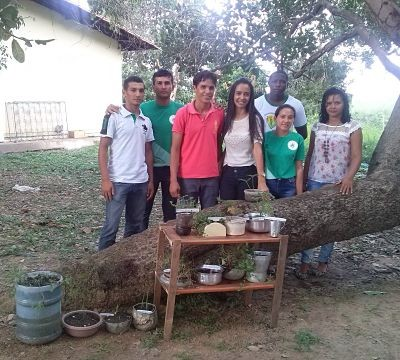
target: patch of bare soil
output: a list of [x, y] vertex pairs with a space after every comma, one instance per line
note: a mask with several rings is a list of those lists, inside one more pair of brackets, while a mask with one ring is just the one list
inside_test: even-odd
[[0, 326], [0, 359], [99, 359], [188, 359], [347, 359], [400, 360], [399, 304], [400, 300], [400, 226], [389, 231], [360, 237], [337, 245], [329, 271], [325, 277], [299, 281], [292, 273], [298, 262], [296, 255], [288, 259], [279, 325], [275, 330], [270, 328], [271, 291], [255, 292], [252, 306], [244, 307], [242, 293], [179, 297], [175, 314], [173, 339], [169, 342], [162, 340], [162, 313], [158, 330], [151, 333], [144, 333], [133, 329], [121, 335], [112, 335], [103, 330], [88, 339], [76, 339], [64, 334], [53, 343], [41, 346], [24, 345], [15, 338], [15, 329], [7, 315], [3, 316]]

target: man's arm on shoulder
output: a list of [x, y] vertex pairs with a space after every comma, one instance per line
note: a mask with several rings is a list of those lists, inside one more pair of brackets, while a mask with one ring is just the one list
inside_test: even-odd
[[111, 201], [114, 194], [113, 186], [109, 176], [108, 168], [107, 164], [108, 158], [108, 147], [110, 146], [112, 139], [109, 137], [101, 137], [100, 140], [98, 154], [98, 158], [99, 168], [101, 176], [101, 188], [102, 194], [107, 201]]
[[307, 128], [307, 124], [304, 125], [299, 127], [295, 127], [295, 128], [297, 132], [298, 133], [305, 139], [307, 138], [308, 134]]

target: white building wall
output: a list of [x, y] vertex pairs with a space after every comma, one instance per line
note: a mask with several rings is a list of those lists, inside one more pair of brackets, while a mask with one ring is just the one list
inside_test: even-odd
[[26, 57], [25, 62], [21, 64], [12, 59], [8, 61], [7, 69], [0, 70], [0, 142], [4, 135], [6, 116], [5, 103], [17, 101], [65, 101], [67, 109], [68, 130], [83, 130], [87, 133], [97, 134], [99, 131], [106, 106], [111, 103], [119, 104], [121, 100], [121, 72], [122, 56], [116, 41], [99, 32], [82, 25], [66, 19], [61, 15], [31, 1], [22, 0], [21, 14], [25, 19], [25, 26], [20, 29], [18, 34], [30, 39], [56, 39], [46, 45], [34, 45], [30, 48], [24, 48]]

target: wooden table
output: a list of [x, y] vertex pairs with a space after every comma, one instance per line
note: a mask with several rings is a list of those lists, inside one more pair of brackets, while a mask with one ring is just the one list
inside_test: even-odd
[[[175, 231], [174, 226], [161, 224], [157, 249], [157, 255], [155, 275], [154, 296], [154, 303], [158, 309], [160, 305], [161, 293], [162, 288], [167, 292], [167, 302], [164, 327], [164, 339], [169, 340], [172, 334], [172, 328], [176, 295], [185, 294], [214, 292], [245, 291], [245, 300], [246, 304], [250, 303], [252, 296], [253, 290], [270, 289], [274, 289], [271, 318], [272, 327], [276, 327], [278, 322], [278, 318], [281, 300], [287, 250], [288, 236], [284, 235], [274, 238], [267, 233], [255, 233], [247, 232], [241, 236], [214, 237], [186, 236], [179, 236]], [[177, 283], [179, 263], [182, 246], [217, 245], [221, 245], [242, 244], [243, 243], [279, 243], [279, 249], [275, 281], [253, 283], [245, 280], [233, 281], [224, 280], [221, 284], [210, 286], [198, 284], [183, 288], [178, 288]], [[162, 265], [164, 257], [165, 245], [169, 245], [171, 249], [170, 279], [168, 284], [161, 283], [160, 278], [162, 274]]]

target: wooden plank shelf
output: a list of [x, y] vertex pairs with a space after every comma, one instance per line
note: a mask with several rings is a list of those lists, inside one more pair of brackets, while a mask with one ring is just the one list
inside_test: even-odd
[[[176, 287], [176, 295], [185, 294], [203, 293], [222, 292], [228, 292], [243, 291], [256, 290], [271, 289], [275, 287], [275, 281], [261, 282], [253, 283], [245, 280], [231, 281], [227, 280], [223, 280], [222, 282], [216, 285], [205, 285], [194, 283], [193, 285], [185, 287]], [[158, 276], [158, 281], [160, 281], [162, 287], [168, 295], [169, 283], [162, 282]]]
[[[167, 293], [167, 302], [164, 327], [164, 339], [169, 340], [172, 335], [172, 328], [175, 303], [175, 299], [177, 295], [200, 293], [243, 291], [245, 294], [245, 302], [250, 303], [253, 291], [257, 290], [274, 289], [272, 305], [271, 323], [273, 328], [277, 326], [279, 311], [281, 300], [285, 266], [288, 240], [288, 235], [281, 235], [278, 237], [272, 237], [268, 234], [264, 233], [255, 233], [247, 232], [241, 236], [213, 237], [204, 237], [192, 235], [186, 236], [179, 236], [172, 225], [164, 224], [160, 226], [160, 230], [157, 248], [157, 255], [155, 275], [154, 296], [154, 302], [157, 308], [159, 308], [161, 299], [161, 289]], [[276, 276], [274, 280], [266, 282], [254, 283], [245, 280], [233, 281], [224, 280], [222, 283], [208, 286], [197, 284], [184, 288], [177, 287], [178, 269], [182, 246], [216, 245], [227, 244], [241, 244], [243, 243], [277, 243], [279, 247]], [[170, 279], [168, 284], [160, 281], [161, 272], [166, 244], [171, 247]]]

